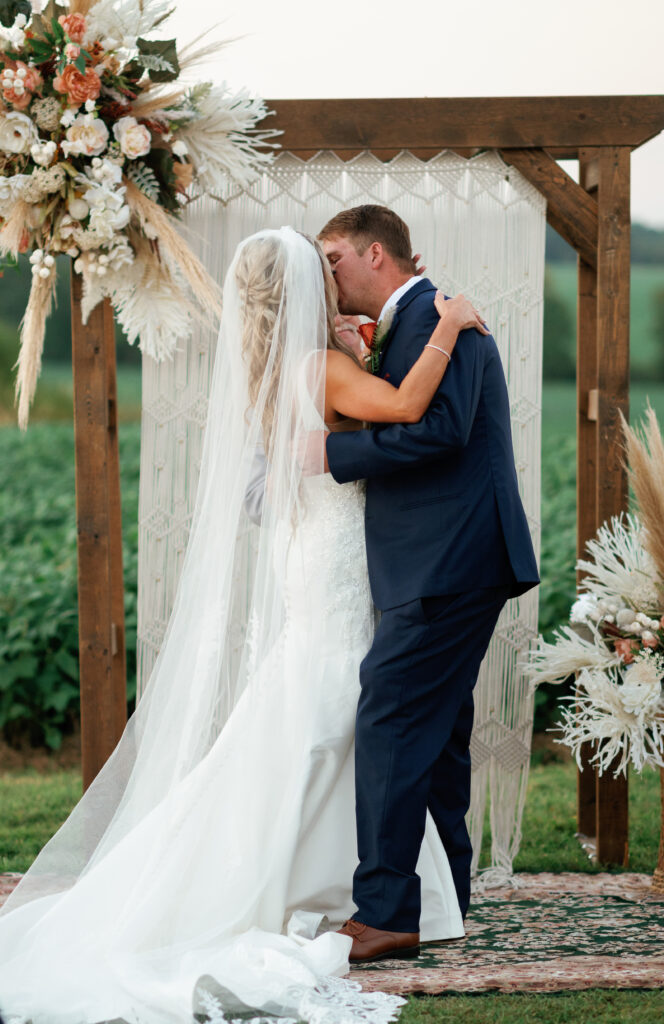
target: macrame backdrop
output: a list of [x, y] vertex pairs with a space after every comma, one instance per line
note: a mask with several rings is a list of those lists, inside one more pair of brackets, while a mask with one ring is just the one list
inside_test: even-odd
[[[284, 151], [249, 189], [230, 188], [222, 203], [205, 197], [189, 205], [186, 217], [187, 235], [210, 272], [220, 283], [239, 240], [259, 229], [289, 224], [313, 235], [340, 209], [368, 202], [390, 206], [409, 224], [415, 250], [422, 253], [428, 276], [448, 294], [466, 293], [483, 313], [497, 341], [509, 386], [514, 447], [521, 495], [530, 524], [535, 548], [539, 552], [541, 371], [545, 220], [545, 202], [540, 193], [493, 151], [467, 159], [446, 151], [425, 163], [405, 151], [386, 164], [367, 152], [346, 163], [327, 151], [305, 162]], [[143, 409], [139, 512], [138, 693], [146, 683], [163, 638], [183, 560], [194, 502], [216, 338], [215, 332], [197, 331], [171, 363], [143, 358]], [[469, 822], [477, 868], [488, 796], [490, 804], [491, 868], [480, 876], [479, 885], [494, 883], [509, 874], [520, 843], [520, 829], [528, 771], [533, 708], [531, 691], [518, 665], [536, 631], [538, 602], [536, 590], [506, 605], [483, 665], [477, 689], [475, 726], [472, 739], [473, 791]], [[247, 526], [246, 559], [251, 558], [253, 526]], [[242, 568], [238, 566], [238, 595], [242, 595]], [[238, 648], [243, 642], [242, 630], [237, 631]]]

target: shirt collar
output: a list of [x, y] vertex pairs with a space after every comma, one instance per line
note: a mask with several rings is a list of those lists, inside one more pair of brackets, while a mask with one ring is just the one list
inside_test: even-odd
[[409, 279], [395, 290], [385, 303], [378, 318], [377, 323], [381, 321], [387, 312], [388, 308], [395, 307], [406, 292], [422, 278], [416, 275]]

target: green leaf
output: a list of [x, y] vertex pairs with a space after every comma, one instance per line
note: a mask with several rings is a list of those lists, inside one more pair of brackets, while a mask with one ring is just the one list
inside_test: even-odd
[[171, 70], [167, 70], [164, 66], [161, 70], [149, 70], [150, 79], [155, 82], [165, 82], [172, 81], [178, 77], [180, 72], [175, 39], [165, 40], [148, 40], [138, 37], [137, 42], [139, 53], [139, 62], [142, 63], [141, 57], [149, 58], [154, 57], [160, 58], [170, 66]]
[[51, 24], [54, 38], [60, 42], [64, 42], [65, 38], [65, 33], [63, 28], [54, 16], [51, 20]]
[[79, 55], [74, 62], [75, 67], [82, 73], [80, 74], [85, 74], [86, 68], [85, 58], [81, 55]]

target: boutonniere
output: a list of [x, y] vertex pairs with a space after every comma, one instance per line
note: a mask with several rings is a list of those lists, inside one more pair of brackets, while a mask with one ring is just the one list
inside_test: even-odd
[[369, 348], [369, 352], [365, 359], [367, 369], [373, 374], [377, 373], [379, 366], [381, 352], [392, 325], [396, 310], [396, 306], [388, 308], [385, 314], [378, 322]]

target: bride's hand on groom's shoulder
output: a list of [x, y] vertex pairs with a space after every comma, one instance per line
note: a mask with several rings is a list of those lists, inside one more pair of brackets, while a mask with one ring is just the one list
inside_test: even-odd
[[434, 298], [434, 305], [441, 318], [446, 319], [455, 326], [458, 331], [474, 328], [484, 335], [489, 335], [490, 332], [480, 314], [470, 301], [462, 293], [447, 300], [442, 292], [437, 291]]

